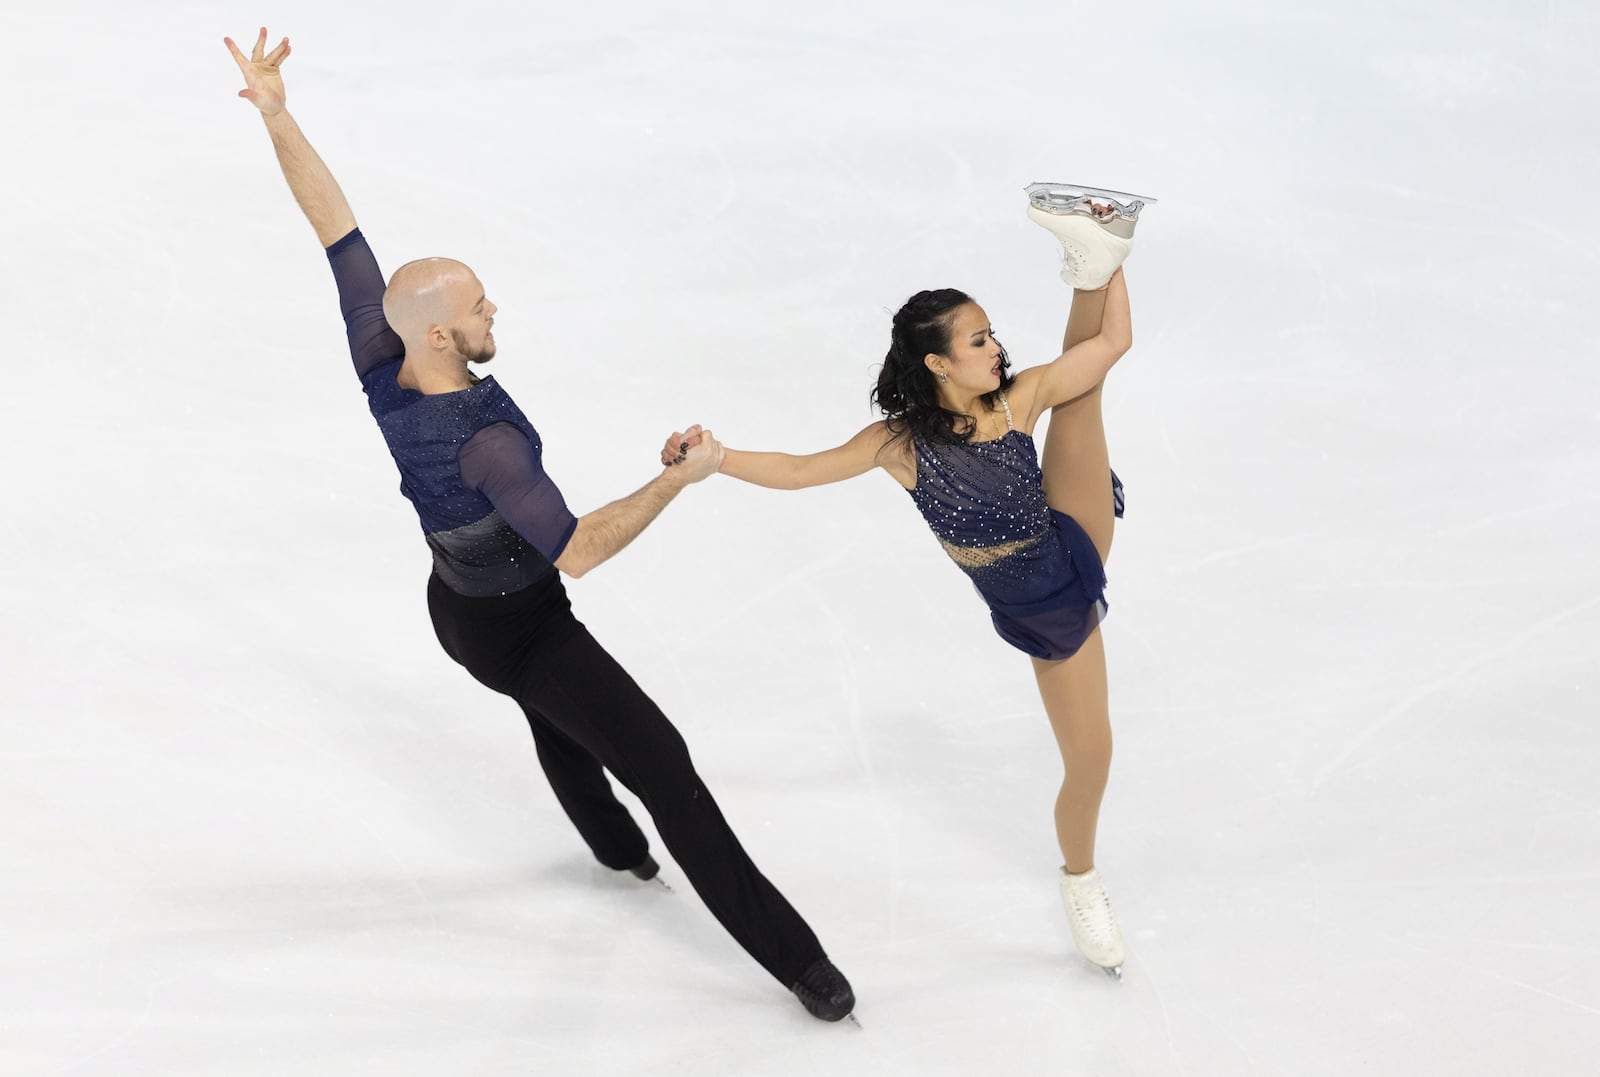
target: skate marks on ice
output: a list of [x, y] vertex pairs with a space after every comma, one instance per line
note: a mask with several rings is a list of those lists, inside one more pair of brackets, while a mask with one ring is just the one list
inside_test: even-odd
[[[1411, 715], [1422, 701], [1446, 691], [1459, 688], [1461, 684], [1486, 666], [1517, 652], [1541, 636], [1600, 606], [1600, 595], [1595, 595], [1546, 616], [1505, 638], [1501, 639], [1441, 674], [1413, 688], [1358, 732], [1311, 777], [1311, 789], [1320, 788], [1333, 776], [1343, 771], [1374, 742], [1378, 740], [1395, 724]], [[1380, 757], [1401, 747], [1398, 742], [1376, 753]], [[1442, 721], [1442, 716], [1427, 720], [1430, 726]]]

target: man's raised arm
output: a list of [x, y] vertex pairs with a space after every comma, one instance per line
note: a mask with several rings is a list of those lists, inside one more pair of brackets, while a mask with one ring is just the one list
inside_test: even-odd
[[382, 309], [385, 281], [363, 236], [356, 229], [356, 221], [340, 187], [285, 107], [285, 92], [279, 68], [291, 51], [287, 37], [268, 54], [263, 55], [268, 32], [262, 27], [249, 60], [229, 37], [224, 40], [248, 84], [238, 95], [252, 102], [262, 114], [284, 175], [293, 194], [327, 252], [337, 285], [352, 358], [358, 375], [363, 377], [385, 361], [403, 356], [404, 346], [388, 325]]
[[238, 93], [257, 107], [265, 122], [283, 173], [296, 200], [317, 234], [324, 249], [355, 229], [356, 221], [339, 185], [286, 109], [285, 91], [279, 68], [292, 51], [286, 37], [269, 53], [264, 54], [268, 31], [263, 26], [248, 60], [230, 37], [223, 39], [245, 78], [246, 88]]

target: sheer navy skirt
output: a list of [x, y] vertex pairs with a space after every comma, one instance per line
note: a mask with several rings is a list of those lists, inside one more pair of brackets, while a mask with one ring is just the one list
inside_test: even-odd
[[[1104, 566], [1090, 536], [1072, 516], [1051, 509], [1051, 530], [1037, 543], [990, 566], [967, 571], [990, 610], [994, 627], [1003, 640], [1034, 658], [1050, 661], [1064, 660], [1077, 652], [1109, 611], [1104, 592], [1107, 581]], [[1112, 475], [1116, 517], [1123, 517], [1124, 497], [1121, 481]]]

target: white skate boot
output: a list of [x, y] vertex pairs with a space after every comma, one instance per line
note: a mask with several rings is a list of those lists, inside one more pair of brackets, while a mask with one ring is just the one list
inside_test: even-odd
[[1103, 883], [1096, 869], [1077, 875], [1069, 874], [1063, 867], [1060, 872], [1060, 889], [1075, 941], [1081, 952], [1094, 964], [1100, 967], [1110, 976], [1121, 981], [1125, 947]]
[[[1074, 288], [1088, 290], [1102, 289], [1131, 251], [1135, 228], [1141, 210], [1156, 199], [1071, 184], [1037, 183], [1025, 188], [1029, 198], [1028, 217], [1054, 234], [1062, 244], [1062, 279]], [[1108, 207], [1104, 214], [1096, 209], [1097, 204]]]

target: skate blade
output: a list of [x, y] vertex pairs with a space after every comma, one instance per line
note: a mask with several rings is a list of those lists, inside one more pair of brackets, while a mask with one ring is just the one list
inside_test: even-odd
[[1137, 221], [1141, 209], [1159, 202], [1156, 198], [1112, 190], [1065, 183], [1034, 183], [1025, 188], [1031, 204], [1045, 211], [1058, 214], [1081, 212], [1094, 216], [1089, 206], [1092, 201], [1110, 202], [1114, 208], [1115, 215], [1131, 221]]
[[859, 1030], [864, 1031], [864, 1027], [855, 1014], [852, 1012], [847, 1015], [847, 1020]]
[[1121, 984], [1123, 980], [1123, 969], [1121, 965], [1111, 967], [1101, 967], [1103, 972], [1110, 978]]
[[676, 891], [658, 875], [649, 881], [658, 884], [661, 888], [671, 895]]

